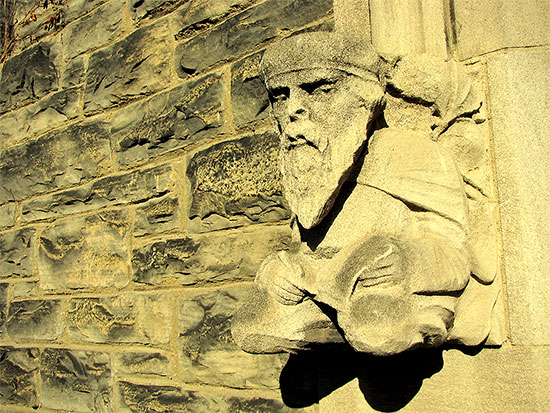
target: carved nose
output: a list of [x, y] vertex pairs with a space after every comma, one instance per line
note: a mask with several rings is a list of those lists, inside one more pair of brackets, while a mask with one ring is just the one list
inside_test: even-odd
[[291, 122], [297, 121], [304, 118], [307, 114], [307, 110], [303, 100], [300, 96], [295, 96], [289, 97], [288, 108], [288, 112], [289, 118]]

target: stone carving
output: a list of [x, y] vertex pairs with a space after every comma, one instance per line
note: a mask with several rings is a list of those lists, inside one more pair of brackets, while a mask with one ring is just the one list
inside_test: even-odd
[[258, 269], [252, 294], [234, 317], [232, 331], [234, 339], [247, 353], [293, 352], [319, 344], [347, 342], [357, 351], [380, 355], [394, 354], [420, 346], [437, 346], [447, 341], [475, 346], [488, 338], [492, 309], [498, 294], [496, 252], [490, 230], [493, 224], [489, 208], [489, 178], [475, 179], [484, 173], [485, 151], [476, 123], [482, 102], [468, 75], [456, 61], [441, 62], [426, 56], [382, 58], [369, 46], [329, 32], [299, 34], [270, 47], [263, 56], [262, 68], [281, 140], [280, 155], [284, 193], [293, 214], [294, 248], [269, 255]]

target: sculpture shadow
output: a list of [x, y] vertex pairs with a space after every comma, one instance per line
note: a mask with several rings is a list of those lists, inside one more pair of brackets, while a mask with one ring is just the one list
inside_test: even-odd
[[326, 348], [319, 348], [309, 351], [291, 355], [280, 376], [280, 384], [283, 401], [290, 407], [301, 408], [309, 406], [319, 401], [352, 380], [358, 378], [359, 387], [365, 399], [373, 409], [384, 412], [394, 412], [406, 406], [420, 390], [424, 379], [428, 378], [440, 371], [443, 367], [442, 349], [418, 349], [392, 356], [378, 357], [355, 352], [345, 344]]

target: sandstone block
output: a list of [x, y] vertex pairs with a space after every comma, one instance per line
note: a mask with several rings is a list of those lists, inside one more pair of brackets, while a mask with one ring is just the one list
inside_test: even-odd
[[116, 355], [117, 363], [117, 372], [126, 374], [147, 375], [170, 376], [171, 372], [170, 363], [169, 359], [163, 354], [158, 352], [124, 352]]
[[64, 12], [66, 21], [72, 21], [88, 12], [92, 9], [106, 2], [108, 0], [64, 0]]
[[244, 397], [237, 394], [233, 396], [226, 393], [220, 394], [210, 391], [195, 391], [185, 390], [180, 387], [136, 384], [126, 381], [122, 381], [118, 383], [122, 412], [181, 412], [206, 413], [215, 412], [246, 412], [265, 413], [299, 411], [285, 406], [280, 400], [266, 397]]
[[30, 136], [37, 135], [48, 130], [62, 125], [66, 122], [75, 118], [79, 115], [80, 107], [79, 103], [81, 92], [81, 88], [71, 88], [53, 94], [33, 104], [27, 106], [16, 111], [8, 113], [0, 118], [0, 122], [2, 126], [0, 133], [0, 138], [2, 141], [2, 146], [7, 147], [17, 144], [24, 139]]
[[4, 338], [5, 329], [5, 324], [7, 316], [7, 296], [9, 284], [5, 283], [0, 283], [0, 338]]
[[92, 298], [74, 298], [70, 300], [67, 318], [69, 329], [69, 336], [74, 340], [98, 343], [133, 343], [158, 345], [168, 343], [170, 336], [171, 320], [169, 302], [166, 297], [160, 294], [142, 295], [135, 295], [125, 294], [114, 297]]
[[30, 407], [38, 407], [37, 386], [37, 375], [39, 362], [38, 357], [38, 350], [33, 348], [21, 348], [17, 349], [10, 347], [2, 347], [0, 350], [0, 403], [7, 403], [20, 405]]
[[15, 204], [8, 204], [0, 206], [0, 228], [5, 227], [9, 227], [14, 225], [15, 217], [15, 211], [16, 209]]
[[157, 234], [178, 229], [179, 225], [180, 207], [178, 197], [173, 195], [166, 195], [168, 196], [150, 201], [136, 208], [134, 223], [134, 236], [140, 236], [153, 234]]
[[[205, 1], [197, 1], [187, 2], [174, 13], [172, 20], [172, 26], [177, 29], [176, 39], [180, 40], [191, 37], [212, 27], [230, 15], [238, 13], [255, 2], [254, 0], [207, 0]], [[160, 0], [152, 0], [157, 2]]]
[[38, 3], [32, 0], [17, 0], [15, 11], [15, 21], [19, 23], [16, 29], [16, 34], [18, 38], [18, 48], [23, 49], [40, 39], [46, 36], [56, 32], [63, 28], [66, 23], [65, 14], [57, 7], [51, 7], [52, 3]]
[[170, 81], [170, 52], [169, 32], [166, 24], [161, 22], [155, 26], [145, 27], [136, 31], [127, 37], [112, 45], [97, 51], [90, 56], [88, 66], [84, 104], [84, 110], [87, 115], [99, 112], [107, 108], [119, 105], [131, 100], [151, 94], [167, 86]]
[[232, 72], [231, 95], [233, 114], [236, 125], [239, 127], [253, 121], [263, 119], [267, 117], [269, 105], [269, 99], [262, 75], [260, 69], [261, 53], [256, 53], [238, 62], [232, 66]]
[[93, 11], [77, 21], [67, 26], [63, 31], [61, 35], [61, 41], [63, 49], [63, 55], [65, 60], [69, 60], [78, 55], [101, 46], [116, 38], [120, 34], [122, 27], [122, 16], [125, 0], [115, 0], [109, 2]]
[[544, 0], [501, 1], [495, 0], [480, 2], [473, 0], [457, 0], [454, 4], [455, 26], [459, 56], [464, 59], [504, 48], [542, 45], [550, 43], [550, 34], [547, 28], [547, 23], [550, 19], [550, 3]]
[[275, 222], [288, 218], [290, 213], [284, 208], [278, 163], [279, 141], [275, 134], [267, 132], [262, 134], [252, 135], [236, 140], [214, 145], [195, 154], [189, 163], [187, 171], [192, 197], [189, 211], [190, 229], [195, 232], [204, 232], [217, 229], [235, 227], [260, 222]]
[[249, 279], [254, 276], [263, 258], [273, 251], [287, 249], [290, 243], [290, 230], [286, 228], [275, 228], [277, 227], [237, 234], [212, 235], [207, 237], [200, 237], [171, 239], [152, 243], [139, 248], [133, 251], [132, 263], [134, 270], [133, 281], [140, 284], [157, 285], [186, 285]]
[[59, 338], [63, 331], [61, 308], [61, 300], [26, 300], [11, 303], [7, 320], [7, 332], [9, 336], [16, 339], [37, 340], [55, 340]]
[[30, 281], [28, 282], [20, 282], [12, 284], [12, 298], [14, 299], [29, 298], [36, 295], [38, 285], [38, 281]]
[[85, 79], [85, 73], [84, 58], [81, 56], [79, 56], [74, 58], [67, 62], [65, 66], [62, 74], [61, 83], [62, 88], [66, 89], [74, 86], [82, 84]]
[[181, 294], [179, 301], [180, 314], [179, 325], [179, 339], [181, 351], [180, 370], [184, 381], [189, 382], [220, 385], [238, 388], [278, 388], [279, 384], [278, 379], [280, 371], [286, 360], [287, 356], [282, 354], [272, 355], [263, 354], [257, 355], [244, 353], [232, 340], [230, 329], [231, 317], [242, 303], [249, 293], [250, 287], [241, 286], [199, 294]]
[[550, 54], [549, 50], [524, 50], [491, 56], [488, 60], [489, 94], [491, 103], [500, 208], [504, 255], [504, 267], [508, 292], [508, 305], [510, 313], [511, 339], [514, 343], [525, 345], [550, 345], [550, 332], [545, 321], [550, 318], [550, 286], [547, 275], [550, 264], [550, 249], [547, 241], [550, 236], [550, 230], [547, 224], [550, 220], [550, 189], [546, 184], [548, 173], [548, 158], [550, 154], [550, 135], [545, 125], [549, 124], [550, 99], [547, 92], [550, 87], [548, 72]]
[[125, 165], [144, 160], [184, 147], [199, 140], [213, 136], [222, 132], [224, 122], [223, 109], [223, 96], [226, 91], [219, 76], [211, 75], [179, 86], [164, 93], [155, 96], [148, 100], [127, 107], [117, 112], [112, 122], [113, 142], [116, 157], [121, 164]]
[[1, 75], [0, 82], [0, 114], [39, 99], [52, 91], [57, 90], [58, 86], [58, 69], [55, 63], [56, 54], [52, 50], [52, 44], [49, 42], [42, 42], [34, 46], [13, 57], [6, 62]]
[[58, 221], [43, 231], [40, 236], [40, 243], [38, 257], [38, 268], [41, 288], [45, 290], [61, 290], [91, 288], [103, 288], [108, 287], [121, 288], [129, 282], [128, 254], [129, 232], [128, 211], [110, 211], [88, 216], [82, 216]]
[[4, 151], [0, 156], [0, 180], [3, 184], [0, 188], [0, 203], [13, 200], [19, 200], [49, 191], [62, 189], [73, 185], [77, 185], [105, 172], [111, 164], [108, 135], [105, 124], [97, 121], [77, 124], [46, 134], [38, 139]]
[[182, 77], [199, 72], [217, 63], [235, 58], [247, 51], [256, 47], [262, 43], [275, 37], [284, 31], [298, 28], [321, 18], [328, 14], [332, 7], [332, 1], [326, 0], [271, 0], [246, 10], [230, 18], [206, 33], [201, 34], [178, 46], [176, 50], [176, 62], [178, 74]]
[[108, 353], [47, 348], [42, 353], [40, 363], [41, 387], [40, 398], [42, 406], [53, 409], [60, 409], [75, 412], [104, 412], [111, 411], [111, 363]]
[[130, 203], [137, 203], [161, 197], [173, 189], [174, 184], [171, 165], [161, 165], [156, 167], [134, 171], [119, 175], [106, 177], [78, 188], [39, 197], [23, 203], [21, 222], [28, 222], [43, 219], [49, 219], [65, 215], [90, 211], [109, 206], [124, 205]]
[[28, 277], [32, 275], [34, 263], [34, 239], [35, 229], [26, 228], [26, 229], [10, 231], [0, 234], [0, 278], [11, 277]]

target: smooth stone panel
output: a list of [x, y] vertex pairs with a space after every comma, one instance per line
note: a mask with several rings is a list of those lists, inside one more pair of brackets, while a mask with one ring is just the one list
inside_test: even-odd
[[550, 330], [547, 323], [550, 318], [550, 231], [550, 188], [548, 184], [550, 149], [550, 98], [548, 92], [550, 88], [550, 50], [525, 50], [511, 52], [490, 57], [488, 61], [489, 91], [493, 130], [503, 243], [505, 277], [507, 288], [512, 342], [517, 344], [550, 345]]

